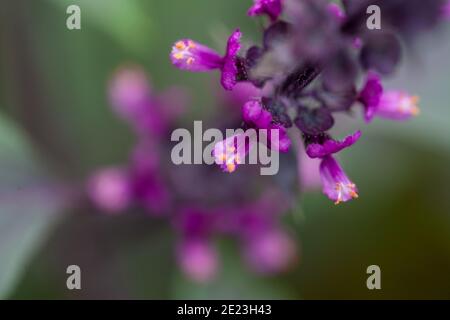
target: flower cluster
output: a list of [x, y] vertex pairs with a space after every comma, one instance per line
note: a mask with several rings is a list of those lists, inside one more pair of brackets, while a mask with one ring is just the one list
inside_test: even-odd
[[[406, 120], [418, 114], [418, 97], [401, 90], [386, 90], [381, 79], [394, 73], [402, 58], [403, 44], [411, 42], [417, 35], [434, 27], [448, 15], [449, 2], [442, 0], [344, 0], [341, 5], [323, 0], [255, 0], [248, 12], [249, 16], [268, 16], [268, 22], [263, 31], [261, 44], [241, 50], [240, 42], [242, 35], [238, 29], [232, 33], [227, 42], [226, 54], [222, 57], [213, 50], [193, 40], [186, 39], [175, 42], [171, 54], [173, 65], [180, 69], [195, 72], [216, 69], [221, 70], [221, 82], [224, 90], [233, 90], [243, 83], [252, 87], [257, 96], [242, 102], [243, 129], [256, 128], [274, 129], [279, 131], [278, 139], [269, 139], [269, 147], [277, 151], [288, 152], [291, 146], [287, 131], [295, 127], [300, 130], [306, 154], [310, 159], [320, 159], [319, 171], [324, 193], [337, 204], [358, 197], [357, 188], [344, 171], [334, 155], [357, 142], [361, 135], [360, 130], [340, 141], [334, 140], [328, 132], [334, 127], [336, 114], [360, 109], [367, 124], [376, 117], [394, 120]], [[225, 172], [235, 172], [237, 167], [252, 147], [251, 143], [238, 144], [235, 136], [217, 144], [213, 154]], [[382, 11], [382, 29], [371, 30], [366, 26], [368, 5], [377, 5]], [[366, 79], [361, 86], [360, 79]]]
[[[191, 279], [198, 282], [211, 281], [220, 271], [220, 258], [214, 243], [218, 236], [234, 239], [240, 246], [243, 259], [253, 271], [264, 274], [286, 271], [296, 260], [297, 254], [296, 243], [288, 232], [281, 227], [280, 217], [289, 207], [290, 200], [270, 181], [261, 182], [255, 179], [256, 170], [242, 170], [234, 176], [225, 176], [210, 166], [174, 166], [169, 158], [171, 145], [166, 143], [171, 130], [179, 126], [177, 122], [186, 110], [187, 94], [179, 88], [171, 88], [161, 94], [154, 92], [143, 68], [129, 65], [121, 68], [111, 78], [108, 93], [112, 108], [119, 117], [127, 122], [136, 134], [137, 141], [130, 154], [128, 163], [120, 166], [110, 166], [96, 170], [88, 180], [86, 188], [87, 195], [95, 207], [106, 213], [119, 214], [131, 208], [140, 208], [152, 217], [167, 220], [176, 232], [178, 239], [176, 258], [181, 269]], [[256, 92], [251, 88], [238, 85], [239, 90], [220, 99], [228, 108], [223, 110], [228, 115], [237, 110], [236, 104], [253, 96]], [[246, 113], [249, 122], [256, 126], [271, 126], [270, 121], [257, 116], [258, 110], [252, 108]], [[263, 186], [264, 193], [254, 192], [258, 186]], [[232, 163], [228, 162], [227, 169], [232, 170]], [[270, 114], [264, 111], [264, 116], [270, 118]], [[230, 149], [228, 144], [222, 153]], [[216, 148], [217, 156], [220, 149]]]

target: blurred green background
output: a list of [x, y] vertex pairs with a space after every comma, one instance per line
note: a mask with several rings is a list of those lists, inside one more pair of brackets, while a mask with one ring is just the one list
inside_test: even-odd
[[[66, 210], [57, 193], [41, 191], [38, 187], [44, 183], [68, 181], [78, 185], [96, 167], [125, 162], [134, 139], [128, 127], [112, 114], [106, 98], [106, 84], [111, 73], [125, 61], [144, 65], [156, 89], [185, 84], [192, 92], [192, 111], [185, 119], [187, 124], [212, 112], [214, 95], [204, 93], [211, 79], [207, 76], [181, 72], [171, 67], [168, 55], [173, 41], [188, 36], [223, 51], [223, 40], [230, 31], [239, 25], [248, 44], [259, 40], [260, 23], [245, 16], [251, 0], [210, 1], [206, 0], [0, 0], [0, 298], [34, 299], [135, 298], [141, 299], [190, 298], [399, 299], [450, 299], [450, 65], [447, 58], [450, 54], [449, 27], [425, 38], [406, 56], [400, 73], [387, 84], [393, 88], [404, 88], [421, 96], [421, 116], [407, 123], [386, 122], [378, 120], [368, 128], [357, 118], [342, 117], [339, 135], [361, 127], [364, 135], [359, 144], [343, 154], [344, 167], [360, 188], [360, 199], [337, 207], [320, 193], [303, 195], [296, 210], [286, 215], [286, 223], [294, 232], [301, 248], [300, 264], [288, 274], [266, 278], [256, 276], [245, 269], [233, 243], [220, 241], [222, 266], [219, 278], [209, 285], [196, 285], [183, 278], [174, 261], [172, 232], [167, 224], [139, 215], [111, 217], [94, 214], [81, 203], [77, 209]], [[66, 290], [66, 266], [77, 263], [82, 268], [82, 291]], [[66, 30], [66, 9], [71, 3], [81, 6], [82, 28], [79, 32]], [[366, 287], [366, 268], [373, 264], [380, 265], [382, 273], [382, 290], [369, 291]]]

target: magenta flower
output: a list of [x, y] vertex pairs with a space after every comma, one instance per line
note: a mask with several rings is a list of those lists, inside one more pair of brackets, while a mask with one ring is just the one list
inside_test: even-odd
[[344, 21], [346, 17], [346, 15], [342, 8], [337, 4], [335, 3], [330, 3], [327, 8], [330, 14], [334, 17], [340, 22]]
[[351, 135], [340, 141], [335, 140], [331, 139], [327, 139], [322, 143], [312, 143], [307, 146], [306, 151], [309, 157], [314, 158], [324, 158], [333, 154], [337, 153], [342, 150], [351, 146], [359, 140], [361, 136], [361, 131], [357, 131]]
[[249, 9], [247, 15], [252, 16], [266, 15], [270, 18], [272, 22], [276, 21], [281, 14], [282, 10], [282, 0], [254, 0], [254, 2], [253, 6]]
[[319, 189], [321, 185], [321, 180], [320, 176], [319, 171], [321, 160], [311, 158], [307, 155], [305, 150], [301, 144], [297, 153], [297, 160], [298, 176], [301, 188], [301, 191], [313, 191]]
[[117, 70], [117, 71], [111, 79], [109, 85], [109, 95], [112, 106], [119, 116], [127, 120], [131, 120], [133, 121], [143, 113], [145, 106], [151, 99], [151, 87], [150, 82], [142, 68], [135, 66], [124, 66]]
[[130, 172], [131, 185], [134, 199], [147, 210], [150, 215], [159, 216], [166, 214], [171, 207], [172, 203], [171, 195], [164, 179], [161, 174], [161, 169], [159, 161], [155, 155], [156, 147], [152, 143], [146, 142], [142, 142], [133, 150]]
[[337, 204], [353, 199], [358, 197], [355, 184], [348, 179], [345, 173], [332, 155], [352, 145], [358, 141], [361, 136], [361, 132], [358, 131], [353, 134], [340, 141], [334, 140], [326, 136], [324, 141], [310, 143], [306, 148], [306, 152], [310, 158], [314, 159], [318, 158], [322, 159], [319, 170], [322, 183], [323, 191], [327, 196]]
[[221, 91], [220, 97], [226, 105], [232, 107], [230, 108], [236, 109], [240, 111], [243, 105], [250, 100], [257, 98], [262, 96], [262, 90], [256, 87], [250, 82], [238, 82], [232, 91]]
[[[245, 133], [241, 134], [237, 134], [217, 143], [214, 147], [213, 152], [213, 156], [215, 159], [215, 163], [221, 167], [224, 172], [233, 173], [236, 169], [238, 165], [243, 164], [248, 153], [253, 144], [252, 141], [247, 141]], [[250, 136], [250, 140], [254, 139]]]
[[124, 169], [112, 167], [103, 169], [97, 172], [89, 179], [87, 189], [88, 196], [96, 207], [110, 213], [117, 213], [126, 209], [128, 206], [132, 197], [131, 188], [128, 174]]
[[208, 241], [201, 239], [195, 238], [193, 239], [186, 239], [179, 245], [177, 257], [179, 265], [187, 277], [196, 282], [203, 283], [210, 281], [215, 277], [218, 271], [219, 264], [216, 250]]
[[272, 117], [271, 113], [266, 110], [264, 110], [262, 106], [260, 101], [256, 100], [251, 100], [244, 104], [242, 108], [242, 114], [244, 121], [248, 124], [250, 124], [256, 128], [261, 129], [268, 129], [271, 125], [272, 121]]
[[383, 118], [395, 120], [407, 120], [414, 116], [416, 116], [421, 112], [417, 105], [419, 101], [419, 96], [412, 96], [403, 91], [388, 91], [383, 94], [381, 98], [378, 106], [376, 111], [376, 115]]
[[332, 200], [337, 204], [348, 201], [353, 199], [358, 198], [358, 195], [356, 186], [347, 176], [337, 161], [331, 156], [326, 156], [322, 161], [320, 168], [320, 173], [323, 186], [323, 192]]
[[244, 257], [249, 266], [258, 273], [267, 274], [277, 273], [286, 271], [297, 261], [296, 246], [294, 240], [285, 232], [277, 229], [273, 229], [265, 232], [259, 233], [255, 236], [247, 240], [244, 244]]
[[377, 111], [379, 106], [381, 97], [383, 93], [383, 88], [380, 77], [379, 75], [373, 72], [369, 72], [367, 76], [366, 82], [363, 88], [360, 93], [359, 97], [359, 101], [363, 104], [364, 108], [364, 118], [367, 123], [371, 122]]
[[442, 14], [445, 19], [450, 20], [450, 1], [448, 0], [447, 0], [443, 7], [442, 8]]
[[236, 64], [236, 60], [237, 54], [240, 48], [241, 31], [238, 29], [229, 37], [225, 56], [221, 57], [217, 52], [201, 44], [189, 39], [184, 39], [176, 42], [172, 49], [171, 56], [172, 63], [179, 69], [195, 72], [204, 72], [216, 69], [221, 70], [221, 85], [227, 90], [232, 90], [237, 81], [236, 78], [238, 71]]
[[152, 92], [150, 82], [142, 68], [138, 66], [123, 66], [113, 76], [110, 81], [108, 90], [110, 101], [115, 112], [122, 118], [128, 122], [139, 135], [145, 136], [149, 134], [160, 137], [165, 135], [175, 119], [184, 112], [187, 96], [181, 88], [173, 87], [158, 95]]
[[[270, 112], [264, 109], [260, 101], [258, 100], [251, 100], [244, 105], [242, 109], [242, 115], [245, 122], [251, 127], [257, 129], [268, 129], [268, 136], [269, 148], [281, 152], [287, 152], [291, 145], [291, 141], [287, 133], [286, 128], [281, 125], [273, 123], [273, 118]], [[275, 139], [272, 134], [272, 130], [277, 130], [278, 134], [278, 139]]]
[[384, 92], [379, 75], [372, 72], [368, 74], [365, 85], [361, 91], [359, 97], [359, 101], [364, 105], [364, 117], [366, 122], [369, 122], [376, 116], [393, 120], [407, 120], [414, 116], [418, 115], [420, 111], [417, 105], [419, 98], [416, 96], [411, 96], [403, 91], [397, 91], [393, 90]]

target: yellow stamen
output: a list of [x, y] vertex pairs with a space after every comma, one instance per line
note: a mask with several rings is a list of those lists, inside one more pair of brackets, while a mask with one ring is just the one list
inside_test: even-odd
[[184, 42], [182, 41], [180, 41], [176, 43], [175, 46], [177, 49], [181, 50], [185, 49], [186, 46]]
[[196, 46], [194, 42], [190, 41], [188, 41], [188, 47], [191, 48], [195, 48]]
[[234, 172], [236, 168], [236, 165], [233, 163], [229, 163], [231, 164], [227, 164], [227, 171], [230, 173]]
[[190, 65], [195, 61], [195, 59], [191, 57], [190, 56], [187, 60], [187, 64]]
[[177, 52], [179, 53], [174, 53], [173, 56], [175, 59], [180, 60], [184, 58], [184, 56], [182, 52]]

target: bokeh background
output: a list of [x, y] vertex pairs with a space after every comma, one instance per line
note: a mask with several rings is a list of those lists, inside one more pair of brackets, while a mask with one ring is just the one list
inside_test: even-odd
[[[173, 232], [168, 224], [139, 214], [126, 214], [112, 217], [100, 214], [81, 202], [67, 210], [56, 190], [41, 187], [62, 183], [79, 186], [95, 168], [126, 161], [134, 139], [130, 129], [112, 113], [106, 95], [106, 86], [109, 78], [119, 65], [129, 61], [142, 65], [149, 74], [156, 89], [176, 84], [186, 86], [192, 93], [191, 110], [185, 117], [186, 125], [215, 112], [209, 77], [180, 72], [170, 65], [168, 54], [175, 39], [191, 37], [221, 50], [226, 35], [239, 25], [247, 42], [259, 41], [260, 22], [245, 15], [251, 0], [210, 1], [206, 0], [0, 0], [0, 298], [45, 299], [135, 298], [144, 299], [188, 298], [385, 299], [450, 299], [450, 63], [450, 26], [422, 38], [414, 48], [408, 48], [401, 69], [387, 87], [404, 88], [421, 96], [421, 116], [409, 122], [400, 123], [377, 120], [367, 128], [358, 117], [341, 119], [340, 134], [362, 127], [364, 138], [342, 157], [346, 168], [360, 188], [359, 200], [336, 207], [321, 192], [299, 195], [297, 207], [286, 215], [285, 222], [293, 230], [301, 250], [299, 263], [288, 273], [264, 278], [248, 271], [237, 254], [234, 243], [225, 240], [220, 242], [222, 266], [218, 278], [209, 284], [195, 284], [182, 276], [174, 260]], [[76, 264], [82, 268], [82, 291], [69, 291], [66, 287], [66, 266]], [[66, 7], [78, 3], [82, 12], [82, 30], [69, 32], [66, 27]], [[373, 264], [380, 265], [382, 273], [382, 290], [369, 291], [366, 287], [366, 267]]]

